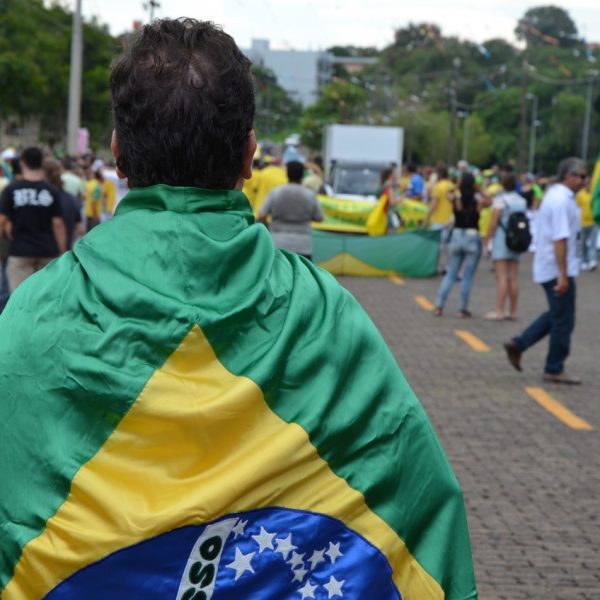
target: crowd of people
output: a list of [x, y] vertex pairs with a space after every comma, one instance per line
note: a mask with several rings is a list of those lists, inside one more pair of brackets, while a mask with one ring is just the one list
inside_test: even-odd
[[9, 296], [25, 278], [37, 271], [64, 252], [73, 248], [74, 243], [88, 231], [100, 223], [111, 218], [117, 205], [127, 191], [126, 184], [116, 176], [115, 167], [90, 153], [79, 157], [63, 156], [60, 160], [51, 152], [36, 146], [29, 146], [19, 152], [10, 147], [2, 151], [0, 165], [0, 255], [2, 262], [2, 276], [0, 288], [0, 312], [4, 306]]

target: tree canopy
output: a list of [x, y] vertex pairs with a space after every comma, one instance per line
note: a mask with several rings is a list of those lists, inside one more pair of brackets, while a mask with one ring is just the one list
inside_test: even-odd
[[[502, 39], [492, 39], [479, 44], [444, 35], [440, 27], [431, 23], [413, 23], [396, 30], [392, 43], [381, 50], [351, 46], [335, 46], [329, 49], [334, 56], [375, 58], [375, 62], [357, 73], [337, 64], [330, 82], [322, 86], [316, 103], [303, 109], [281, 86], [273, 72], [258, 66], [251, 68], [256, 84], [257, 111], [255, 127], [259, 136], [275, 140], [299, 130], [305, 143], [316, 152], [320, 149], [323, 126], [333, 123], [397, 125], [405, 128], [405, 158], [431, 164], [451, 155], [458, 159], [465, 151], [468, 159], [482, 166], [518, 159], [522, 93], [527, 92], [527, 141], [533, 126], [536, 140], [536, 169], [550, 171], [561, 157], [581, 153], [588, 98], [597, 99], [600, 93], [600, 70], [593, 50], [585, 44], [568, 12], [558, 6], [542, 6], [528, 9], [516, 25], [516, 33], [523, 44], [517, 47]], [[63, 2], [46, 3], [41, 0], [1, 0], [0, 21], [0, 122], [36, 119], [41, 125], [41, 142], [61, 144], [65, 134], [68, 91], [72, 14]], [[82, 125], [89, 128], [94, 145], [108, 146], [111, 128], [109, 82], [110, 66], [122, 43], [95, 21], [84, 24], [84, 41], [82, 103]], [[593, 156], [600, 142], [600, 116], [592, 110], [588, 146]]]

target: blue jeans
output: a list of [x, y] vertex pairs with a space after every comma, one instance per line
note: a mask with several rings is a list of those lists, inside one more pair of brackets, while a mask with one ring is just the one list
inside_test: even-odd
[[580, 236], [580, 251], [582, 259], [582, 263], [585, 265], [595, 265], [597, 261], [597, 256], [598, 252], [597, 247], [597, 242], [598, 228], [595, 226], [583, 227]]
[[564, 363], [569, 354], [571, 336], [575, 326], [575, 308], [576, 288], [574, 278], [569, 278], [569, 286], [566, 294], [558, 295], [552, 290], [556, 284], [556, 279], [547, 282], [542, 284], [548, 300], [549, 310], [542, 314], [521, 333], [514, 341], [520, 350], [524, 351], [547, 335], [550, 335], [549, 349], [546, 359], [545, 372], [551, 374], [561, 374], [564, 370]]
[[459, 311], [466, 311], [472, 286], [473, 278], [481, 256], [481, 242], [479, 234], [476, 230], [468, 230], [456, 228], [452, 231], [448, 247], [448, 256], [446, 268], [446, 274], [440, 286], [436, 303], [437, 308], [442, 309], [451, 290], [458, 277], [460, 270], [464, 265], [459, 297]]

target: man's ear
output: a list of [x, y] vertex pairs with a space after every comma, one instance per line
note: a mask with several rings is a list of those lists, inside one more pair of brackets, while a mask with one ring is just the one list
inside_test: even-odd
[[[111, 142], [111, 151], [116, 164], [117, 163], [119, 154], [118, 148], [118, 144], [116, 134], [116, 130], [113, 129], [112, 133]], [[126, 179], [127, 175], [116, 165], [116, 172], [119, 178]]]
[[253, 129], [248, 133], [248, 139], [246, 148], [243, 159], [242, 168], [240, 174], [241, 178], [246, 179], [250, 179], [252, 176], [252, 166], [254, 157], [257, 147], [257, 143], [255, 133]]

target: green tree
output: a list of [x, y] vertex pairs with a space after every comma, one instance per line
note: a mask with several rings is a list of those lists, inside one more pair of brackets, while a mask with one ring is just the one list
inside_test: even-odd
[[565, 9], [556, 6], [548, 5], [529, 9], [519, 21], [515, 30], [518, 39], [525, 40], [528, 45], [534, 46], [543, 46], [553, 42], [549, 40], [556, 40], [562, 47], [571, 47], [579, 44], [577, 27]]
[[292, 99], [286, 91], [280, 86], [274, 73], [270, 69], [253, 65], [252, 72], [254, 78], [256, 91], [256, 106], [255, 129], [259, 137], [272, 137], [275, 132], [288, 131], [295, 129], [302, 110], [301, 104]]
[[367, 94], [363, 87], [344, 80], [336, 80], [322, 87], [319, 98], [316, 103], [306, 109], [300, 121], [300, 130], [303, 143], [313, 150], [320, 150], [322, 143], [322, 133], [325, 125], [339, 123], [364, 123]]
[[460, 141], [462, 149], [466, 151], [466, 156], [461, 153], [462, 158], [466, 158], [468, 161], [481, 167], [485, 167], [489, 165], [493, 154], [493, 144], [492, 137], [486, 130], [482, 119], [476, 114], [471, 114], [463, 120], [463, 124], [460, 135]]
[[[52, 145], [64, 139], [68, 99], [72, 14], [57, 2], [47, 8], [41, 0], [3, 0], [3, 9], [0, 14], [0, 118], [21, 120], [32, 118], [37, 120], [41, 127], [41, 140]], [[83, 36], [84, 42], [82, 84], [82, 125], [88, 127], [96, 143], [108, 144], [111, 130], [110, 99], [108, 86], [110, 65], [118, 47], [116, 40], [109, 35], [106, 29], [95, 23], [85, 23]]]

